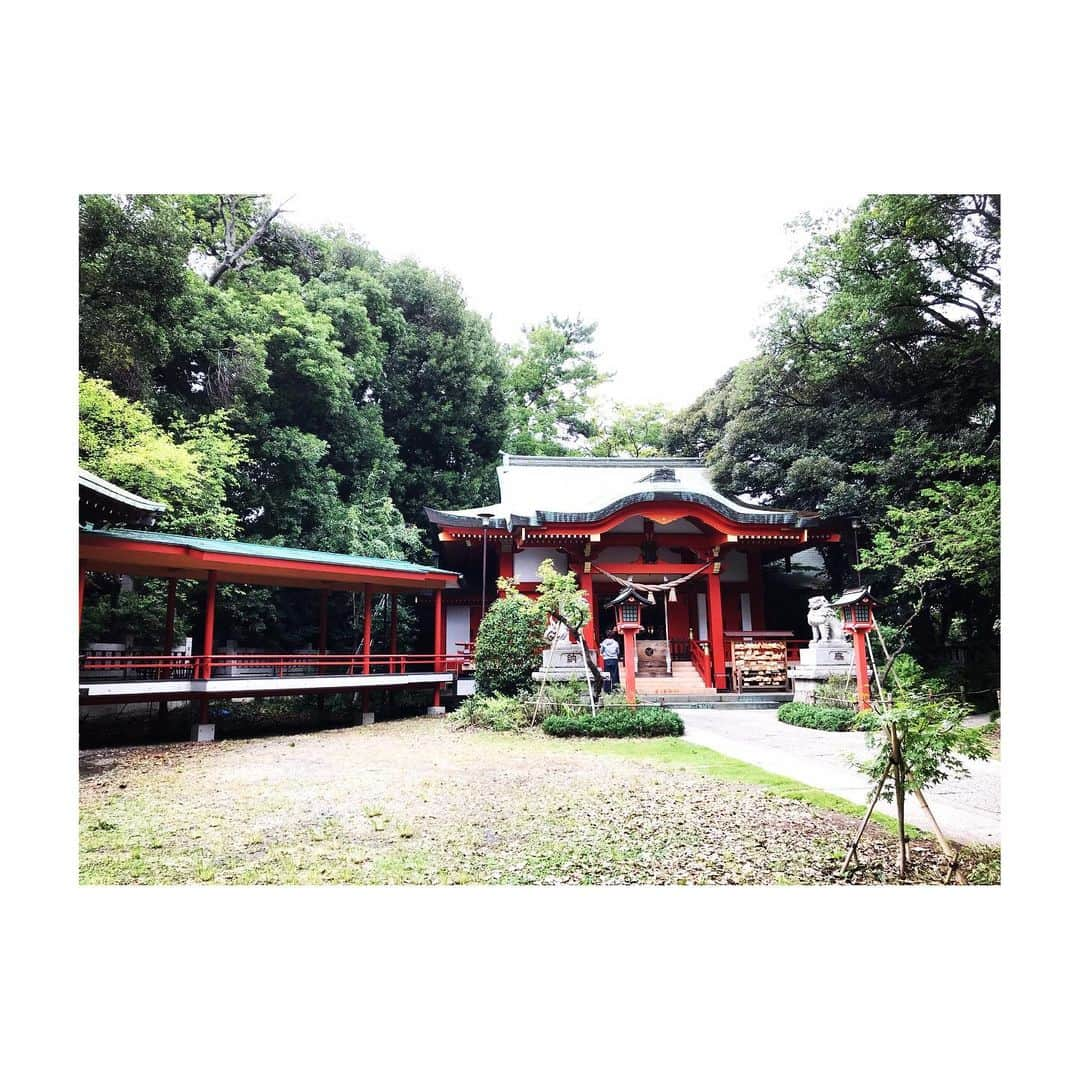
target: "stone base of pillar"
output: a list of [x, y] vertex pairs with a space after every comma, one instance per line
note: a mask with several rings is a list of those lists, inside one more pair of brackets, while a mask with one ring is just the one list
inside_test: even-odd
[[216, 724], [212, 723], [197, 723], [192, 726], [191, 735], [191, 740], [198, 742], [211, 742], [216, 740]]
[[362, 712], [361, 723], [365, 726], [375, 724], [375, 713], [372, 711]]
[[427, 708], [426, 713], [427, 716], [442, 716], [446, 714], [446, 708], [442, 706], [433, 706]]

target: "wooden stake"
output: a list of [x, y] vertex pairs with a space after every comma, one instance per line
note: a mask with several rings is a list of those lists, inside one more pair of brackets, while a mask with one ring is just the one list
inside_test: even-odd
[[898, 823], [899, 827], [899, 839], [897, 863], [898, 874], [902, 878], [906, 877], [907, 861], [904, 808], [904, 767], [895, 726], [891, 721], [887, 726], [891, 749]]
[[930, 821], [939, 845], [944, 855], [951, 860], [944, 881], [948, 884], [954, 874], [960, 884], [967, 884], [966, 878], [959, 866], [960, 850], [952, 846], [945, 836], [931, 810], [921, 789], [915, 788], [913, 792]]
[[840, 874], [845, 875], [852, 859], [857, 859], [856, 850], [869, 822], [888, 775], [888, 770], [881, 776], [860, 827], [851, 845], [844, 863], [841, 868]]

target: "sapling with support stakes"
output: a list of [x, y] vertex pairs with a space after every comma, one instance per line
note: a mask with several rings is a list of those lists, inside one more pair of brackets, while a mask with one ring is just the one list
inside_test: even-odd
[[[576, 639], [582, 656], [583, 665], [590, 675], [586, 678], [591, 710], [595, 716], [597, 705], [595, 688], [602, 685], [602, 674], [585, 647], [583, 632], [592, 615], [588, 599], [584, 591], [578, 587], [575, 575], [571, 571], [560, 575], [551, 559], [545, 559], [539, 564], [538, 606], [557, 625], [561, 625]], [[533, 718], [538, 714], [549, 672], [549, 665], [545, 661]]]
[[879, 799], [896, 797], [898, 828], [897, 872], [902, 880], [907, 874], [909, 853], [905, 816], [905, 796], [912, 793], [926, 814], [940, 849], [949, 861], [944, 881], [967, 882], [959, 866], [960, 850], [948, 840], [932, 812], [923, 790], [952, 776], [967, 774], [964, 757], [986, 759], [990, 752], [980, 731], [963, 726], [969, 707], [956, 700], [944, 698], [923, 701], [913, 688], [896, 679], [896, 695], [886, 694], [884, 688], [899, 653], [890, 656], [875, 621], [874, 626], [887, 664], [882, 678], [870, 642], [866, 640], [866, 652], [878, 695], [871, 705], [881, 725], [870, 737], [878, 743], [878, 754], [859, 768], [875, 781], [868, 808], [851, 843], [840, 871], [842, 877], [858, 866], [857, 849]]

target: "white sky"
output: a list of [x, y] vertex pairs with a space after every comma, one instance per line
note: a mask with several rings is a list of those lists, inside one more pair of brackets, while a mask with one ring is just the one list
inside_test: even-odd
[[401, 183], [401, 177], [367, 178], [348, 192], [297, 190], [289, 203], [290, 219], [303, 226], [341, 224], [363, 235], [371, 245], [391, 260], [408, 256], [460, 280], [471, 307], [490, 317], [496, 337], [507, 343], [518, 339], [521, 327], [550, 315], [580, 316], [598, 324], [596, 343], [603, 367], [616, 373], [608, 391], [613, 399], [637, 403], [657, 401], [676, 408], [689, 404], [727, 368], [752, 354], [766, 306], [779, 294], [773, 278], [798, 245], [798, 237], [784, 226], [797, 215], [855, 205], [864, 193], [855, 189], [811, 194], [760, 187], [735, 192], [710, 185], [709, 178], [653, 169], [625, 170], [622, 160], [595, 160], [568, 184], [553, 184], [539, 171], [501, 179], [496, 185], [453, 182]]

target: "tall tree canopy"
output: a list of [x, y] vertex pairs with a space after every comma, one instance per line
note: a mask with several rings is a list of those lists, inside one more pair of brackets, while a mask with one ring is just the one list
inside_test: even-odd
[[662, 454], [665, 443], [667, 426], [672, 418], [671, 411], [664, 405], [657, 403], [640, 406], [634, 406], [617, 403], [599, 412], [596, 435], [589, 441], [589, 453], [596, 456], [652, 457]]
[[[773, 502], [862, 517], [873, 535], [872, 569], [894, 602], [895, 614], [916, 615], [917, 639], [927, 648], [958, 631], [968, 640], [991, 643], [997, 615], [997, 547], [989, 535], [996, 505], [999, 461], [1000, 201], [993, 195], [871, 196], [840, 220], [804, 221], [808, 243], [781, 276], [794, 293], [764, 329], [762, 354], [727, 371], [712, 388], [668, 426], [667, 449], [707, 456], [718, 486]], [[978, 522], [984, 573], [970, 572], [971, 550], [956, 558], [955, 530], [932, 527], [960, 510]], [[915, 553], [918, 542], [937, 546], [937, 557], [928, 562]]]
[[[388, 263], [356, 237], [336, 231], [306, 232], [295, 228], [260, 196], [90, 196], [80, 199], [80, 275], [81, 459], [101, 476], [171, 504], [166, 525], [193, 534], [240, 537], [380, 557], [432, 557], [421, 507], [476, 502], [492, 495], [494, 465], [507, 429], [506, 361], [485, 320], [469, 309], [457, 283], [410, 262]], [[262, 623], [288, 622], [275, 600], [259, 617]], [[238, 592], [221, 600], [224, 625], [243, 599]]]
[[589, 439], [596, 437], [599, 430], [594, 415], [593, 391], [612, 377], [597, 367], [597, 353], [590, 348], [597, 326], [580, 320], [549, 317], [546, 322], [527, 329], [524, 342], [509, 349], [509, 431], [506, 448], [511, 453], [559, 456], [583, 453]]

